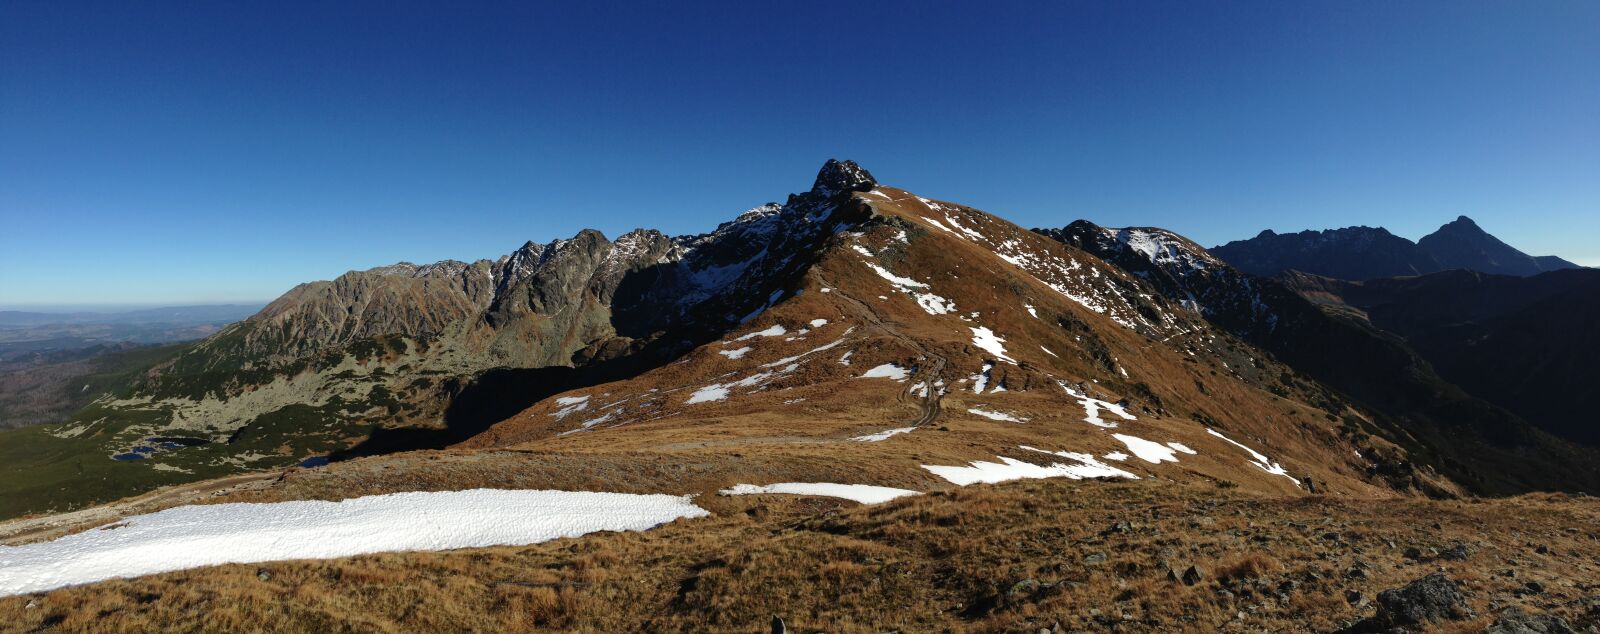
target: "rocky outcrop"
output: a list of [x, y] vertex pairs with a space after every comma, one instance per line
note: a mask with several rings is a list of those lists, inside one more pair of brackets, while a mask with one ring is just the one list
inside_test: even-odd
[[853, 191], [867, 191], [876, 186], [877, 182], [868, 171], [852, 161], [848, 160], [841, 162], [830, 158], [824, 165], [814, 182], [811, 193], [823, 196], [831, 196], [838, 193]]

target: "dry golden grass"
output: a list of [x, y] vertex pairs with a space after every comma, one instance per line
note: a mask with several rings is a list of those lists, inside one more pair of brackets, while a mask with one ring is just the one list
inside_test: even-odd
[[[1441, 568], [1461, 583], [1479, 620], [1449, 625], [1442, 631], [1478, 631], [1496, 614], [1490, 603], [1586, 619], [1571, 602], [1600, 591], [1600, 503], [1590, 499], [1540, 494], [1501, 500], [1440, 501], [1270, 497], [1162, 482], [1035, 481], [940, 492], [867, 508], [829, 499], [768, 496], [704, 499], [714, 517], [679, 522], [645, 533], [609, 533], [530, 546], [214, 567], [0, 600], [0, 631], [296, 631], [341, 632], [487, 631], [761, 631], [773, 614], [783, 616], [796, 631], [1034, 631], [1059, 625], [1066, 631], [1327, 631], [1372, 614], [1371, 604], [1350, 604], [1344, 593], [1357, 590], [1367, 599]], [[1194, 587], [1167, 579], [1167, 571], [1195, 565], [1204, 575]], [[1432, 553], [1462, 543], [1473, 551], [1465, 561], [1441, 560]], [[1529, 580], [1545, 584], [1543, 594], [1522, 596], [1513, 592]], [[1403, 556], [1410, 546], [1425, 552], [1420, 562]]]

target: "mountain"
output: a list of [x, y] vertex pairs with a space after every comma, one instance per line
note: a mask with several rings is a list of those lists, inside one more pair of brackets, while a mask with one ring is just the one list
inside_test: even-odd
[[1404, 275], [1415, 275], [1442, 270], [1436, 257], [1409, 240], [1389, 233], [1386, 229], [1360, 226], [1280, 235], [1267, 229], [1249, 240], [1235, 241], [1210, 249], [1210, 253], [1242, 271], [1256, 276], [1271, 276], [1286, 270], [1298, 270], [1341, 279], [1366, 279]]
[[[1330, 408], [1345, 418], [1354, 434], [1375, 433], [1408, 450], [1412, 459], [1425, 461], [1457, 482], [1482, 493], [1503, 493], [1521, 490], [1596, 486], [1595, 474], [1579, 467], [1589, 453], [1551, 437], [1523, 418], [1502, 399], [1483, 398], [1456, 385], [1434, 369], [1430, 357], [1358, 312], [1317, 296], [1319, 290], [1304, 282], [1292, 283], [1243, 273], [1178, 235], [1158, 228], [1106, 228], [1081, 220], [1059, 229], [1035, 229], [1041, 234], [1085, 250], [1145, 280], [1167, 296], [1222, 329], [1244, 339], [1330, 390], [1329, 400], [1356, 406], [1342, 413], [1343, 404]], [[1407, 472], [1411, 464], [1374, 464], [1375, 472]], [[1320, 292], [1343, 293], [1345, 288], [1329, 278], [1318, 278], [1336, 286]], [[1441, 309], [1440, 315], [1465, 314], [1465, 306]]]
[[[423, 449], [583, 442], [565, 433], [640, 418], [630, 410], [583, 405], [598, 408], [574, 427], [559, 413], [594, 387], [648, 404], [675, 429], [731, 406], [660, 402], [647, 394], [708, 390], [706, 397], [775, 385], [843, 385], [831, 414], [860, 422], [854, 364], [775, 365], [735, 371], [773, 351], [777, 359], [808, 357], [814, 319], [849, 322], [850, 361], [917, 378], [921, 397], [894, 396], [898, 403], [920, 402], [922, 425], [948, 410], [939, 391], [986, 384], [1005, 388], [1002, 396], [955, 399], [994, 417], [1045, 420], [1065, 404], [1125, 402], [1158, 418], [1148, 423], [1195, 449], [1217, 441], [1194, 430], [1231, 430], [1269, 444], [1328, 488], [1379, 487], [1441, 495], [1591, 487], [1584, 460], [1498, 407], [1472, 398], [1445, 382], [1404, 343], [1332, 320], [1284, 287], [1240, 273], [1188, 240], [1158, 229], [1102, 230], [1081, 222], [1060, 235], [1039, 235], [981, 211], [884, 186], [854, 162], [829, 161], [804, 193], [751, 209], [707, 234], [673, 237], [641, 228], [612, 240], [591, 229], [544, 245], [531, 242], [496, 260], [389, 265], [300, 285], [248, 318], [104, 388], [100, 396], [61, 424], [28, 428], [0, 438], [3, 514], [67, 508], [163, 486], [248, 471]], [[736, 419], [740, 428], [789, 409], [758, 397]], [[967, 450], [940, 453], [950, 465], [984, 460]], [[1049, 438], [1019, 433], [1014, 443], [1037, 448]], [[1283, 420], [1298, 420], [1296, 436], [1284, 437]], [[753, 333], [782, 332], [783, 344]]]
[[1415, 243], [1392, 234], [1382, 228], [1361, 227], [1282, 234], [1265, 230], [1252, 239], [1231, 242], [1211, 249], [1211, 253], [1244, 272], [1260, 276], [1273, 276], [1289, 269], [1337, 279], [1362, 280], [1389, 277], [1421, 275], [1451, 269], [1463, 269], [1490, 273], [1525, 276], [1547, 271], [1579, 267], [1556, 256], [1528, 256], [1485, 232], [1466, 216], [1461, 216]]
[[1417, 245], [1434, 256], [1444, 269], [1460, 269], [1494, 274], [1529, 276], [1551, 270], [1577, 268], [1574, 264], [1554, 256], [1534, 257], [1521, 252], [1484, 231], [1473, 221], [1464, 215], [1419, 240]]
[[[669, 238], [643, 232], [625, 249], [594, 232], [485, 262], [387, 266], [297, 288], [249, 320], [188, 348], [72, 422], [0, 433], [0, 512], [77, 509], [0, 523], [0, 597], [16, 629], [333, 628], [355, 617], [379, 630], [785, 631], [1332, 630], [1390, 624], [1412, 594], [1451, 595], [1453, 581], [1415, 581], [1442, 568], [1468, 581], [1451, 617], [1470, 627], [1466, 610], [1578, 596], [1564, 580], [1592, 578], [1596, 508], [1586, 497], [1544, 493], [1501, 500], [1472, 494], [1595, 486], [1595, 455], [1550, 438], [1437, 378], [1401, 337], [1315, 306], [1282, 283], [1242, 274], [1179, 235], [1153, 228], [1104, 229], [1085, 222], [1037, 233], [980, 210], [882, 184], [854, 163], [829, 161], [809, 191], [744, 214], [706, 235]], [[140, 458], [107, 453], [157, 429], [191, 434], [149, 437]], [[680, 509], [663, 520], [638, 502]], [[104, 505], [92, 502], [174, 484]], [[331, 461], [288, 466], [332, 451]]]
[[1400, 336], [1448, 380], [1475, 395], [1515, 413], [1539, 427], [1564, 438], [1591, 445], [1600, 444], [1600, 397], [1593, 388], [1600, 379], [1592, 361], [1600, 356], [1600, 337], [1593, 325], [1600, 322], [1600, 270], [1572, 269], [1519, 277], [1455, 270], [1417, 277], [1347, 282], [1301, 274], [1285, 277], [1292, 287], [1329, 308]]
[[297, 286], [255, 314], [190, 347], [92, 403], [55, 430], [33, 430], [30, 441], [0, 442], [0, 453], [16, 457], [1, 469], [24, 474], [0, 506], [0, 514], [34, 509], [65, 481], [82, 478], [84, 472], [115, 473], [80, 491], [90, 500], [125, 495], [145, 488], [240, 471], [290, 465], [336, 452], [358, 454], [441, 446], [467, 437], [555, 391], [635, 373], [681, 354], [781, 300], [819, 242], [861, 219], [832, 214], [832, 199], [874, 185], [871, 175], [851, 162], [825, 164], [808, 192], [749, 210], [707, 234], [671, 237], [643, 228], [610, 241], [593, 229], [543, 245], [530, 242], [498, 260], [390, 265]]

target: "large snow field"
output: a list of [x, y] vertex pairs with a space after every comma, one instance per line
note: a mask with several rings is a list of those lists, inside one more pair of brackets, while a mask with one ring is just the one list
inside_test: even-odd
[[475, 490], [442, 492], [412, 492], [355, 498], [339, 502], [305, 501], [260, 504], [240, 503], [176, 507], [46, 542], [12, 547], [0, 546], [0, 596], [39, 592], [66, 586], [219, 564], [341, 557], [389, 551], [433, 551], [460, 548], [530, 544], [602, 531], [641, 531], [678, 519], [710, 515], [685, 496], [534, 490]]

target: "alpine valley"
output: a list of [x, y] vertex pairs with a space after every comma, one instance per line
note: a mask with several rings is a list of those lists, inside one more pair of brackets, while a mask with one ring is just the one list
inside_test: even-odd
[[[476, 262], [400, 263], [299, 285], [249, 318], [144, 362], [64, 421], [0, 433], [0, 596], [0, 630], [631, 631], [1461, 631], [1558, 632], [1600, 628], [1600, 505], [1582, 492], [1600, 490], [1593, 360], [1600, 355], [1600, 272], [1518, 252], [1462, 218], [1415, 244], [1380, 229], [1262, 236], [1208, 250], [1164, 228], [1105, 228], [1083, 220], [1032, 231], [987, 212], [882, 184], [855, 162], [828, 160], [808, 191], [748, 210], [706, 234], [674, 237], [644, 228], [610, 239], [595, 230]], [[337, 524], [356, 510], [387, 519], [353, 528]], [[229, 544], [215, 560], [194, 556], [193, 544]], [[565, 503], [558, 514], [521, 511]], [[456, 521], [476, 530], [436, 532]]]

